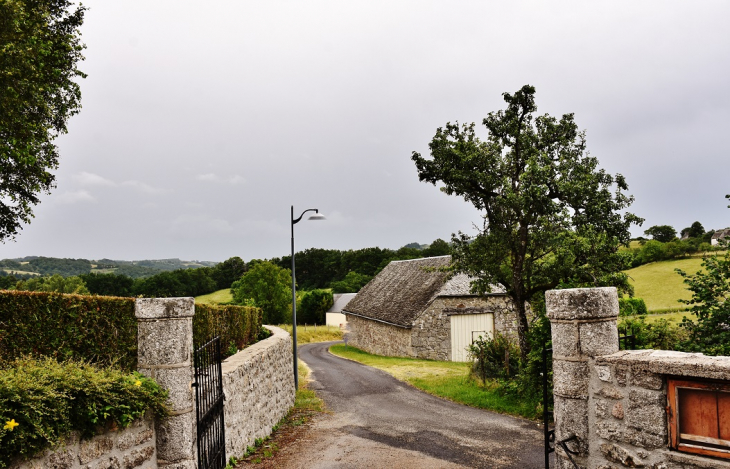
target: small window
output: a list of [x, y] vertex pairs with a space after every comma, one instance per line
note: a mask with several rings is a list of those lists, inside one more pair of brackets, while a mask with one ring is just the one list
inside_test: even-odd
[[669, 417], [671, 446], [680, 451], [730, 459], [730, 383], [726, 382], [700, 381], [695, 381], [679, 379], [668, 379], [668, 385]]

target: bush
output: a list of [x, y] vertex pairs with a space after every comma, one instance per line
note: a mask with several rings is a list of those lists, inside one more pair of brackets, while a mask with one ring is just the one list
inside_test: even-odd
[[224, 358], [232, 355], [249, 345], [256, 342], [261, 334], [262, 312], [260, 308], [245, 306], [226, 305], [222, 306], [200, 304], [196, 304], [193, 320], [193, 339], [196, 346], [202, 344], [216, 336], [221, 336], [221, 347]]
[[88, 438], [108, 426], [126, 427], [150, 409], [158, 417], [164, 417], [169, 412], [166, 406], [167, 392], [152, 380], [137, 373], [128, 373], [109, 368], [101, 368], [76, 361], [61, 363], [49, 358], [40, 359], [22, 358], [6, 364], [0, 371], [0, 424], [4, 425], [0, 430], [0, 467], [6, 467], [12, 459], [19, 456], [27, 458], [45, 449], [58, 444], [73, 431], [78, 431], [82, 438]]
[[496, 332], [493, 339], [485, 338], [481, 336], [468, 347], [468, 352], [470, 357], [475, 360], [473, 370], [476, 375], [483, 381], [490, 378], [508, 378], [518, 372], [520, 352], [518, 346], [511, 341], [507, 336]]
[[635, 316], [633, 317], [625, 317], [618, 323], [619, 335], [634, 335], [634, 349], [680, 350], [682, 350], [682, 342], [686, 340], [688, 333], [681, 327], [665, 319], [660, 319], [651, 323], [646, 323], [646, 316]]
[[72, 359], [107, 365], [112, 364], [124, 370], [132, 371], [137, 369], [137, 320], [135, 316], [134, 299], [128, 298], [85, 296], [40, 292], [0, 291], [0, 364], [28, 355], [53, 357], [61, 361]]
[[637, 298], [619, 298], [619, 316], [623, 317], [628, 316], [644, 315], [649, 314], [645, 303], [643, 299]]
[[308, 292], [304, 292], [298, 309], [297, 324], [315, 324], [322, 325], [326, 323], [326, 312], [334, 305], [333, 294], [327, 290], [313, 290]]

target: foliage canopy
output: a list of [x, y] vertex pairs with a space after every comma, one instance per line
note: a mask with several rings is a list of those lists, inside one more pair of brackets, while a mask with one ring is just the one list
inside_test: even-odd
[[439, 129], [429, 145], [431, 158], [423, 158], [417, 151], [412, 154], [421, 181], [443, 184], [440, 189], [447, 194], [460, 196], [483, 212], [484, 224], [474, 239], [462, 233], [453, 237], [455, 267], [476, 278], [473, 287], [479, 293], [489, 292], [494, 284], [502, 284], [517, 308], [520, 346], [524, 359], [530, 350], [526, 335], [529, 328], [525, 303], [549, 289], [565, 286], [612, 285], [629, 288], [626, 276], [620, 272], [625, 266], [624, 259], [617, 252], [620, 245], [628, 245], [630, 225], [642, 223], [642, 219], [628, 212], [622, 213], [634, 200], [624, 193], [629, 187], [621, 174], [613, 176], [598, 168], [598, 160], [587, 153], [584, 132], [578, 130], [573, 114], [567, 114], [558, 119], [548, 115], [536, 116], [535, 88], [527, 84], [514, 94], [503, 93], [507, 109], [491, 113], [482, 121], [489, 132], [485, 141], [476, 137], [474, 124], [448, 124]]
[[59, 135], [67, 132], [66, 123], [69, 117], [79, 112], [81, 95], [77, 79], [86, 75], [77, 69], [77, 63], [83, 60], [79, 29], [83, 22], [85, 7], [81, 6], [69, 12], [72, 3], [67, 0], [1, 0], [0, 5], [0, 162], [0, 241], [14, 238], [23, 223], [29, 223], [33, 215], [31, 207], [39, 203], [39, 192], [49, 193], [54, 186], [55, 176], [49, 172], [58, 166], [58, 149], [52, 142]]
[[237, 281], [232, 284], [231, 289], [235, 304], [247, 305], [252, 299], [254, 305], [263, 310], [263, 323], [268, 324], [279, 324], [285, 322], [291, 309], [292, 294], [291, 285], [291, 270], [279, 267], [269, 262], [265, 261], [257, 263]]

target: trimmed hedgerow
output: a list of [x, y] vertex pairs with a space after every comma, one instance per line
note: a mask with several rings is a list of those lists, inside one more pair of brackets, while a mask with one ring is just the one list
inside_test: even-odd
[[195, 344], [201, 344], [219, 334], [221, 341], [221, 346], [224, 359], [258, 340], [260, 334], [262, 322], [262, 312], [261, 308], [229, 305], [214, 305], [196, 304], [193, 320], [193, 336]]
[[47, 448], [57, 445], [74, 430], [83, 438], [88, 438], [108, 428], [125, 427], [149, 410], [161, 419], [170, 412], [166, 405], [167, 392], [154, 381], [135, 372], [130, 373], [109, 367], [101, 367], [77, 361], [59, 362], [51, 358], [21, 358], [5, 364], [0, 373], [0, 468], [6, 467], [14, 457], [28, 458]]
[[137, 320], [134, 313], [134, 298], [128, 298], [74, 295], [40, 292], [12, 291], [0, 291], [0, 364], [28, 355], [53, 357], [60, 361], [71, 359], [103, 364], [112, 364], [124, 370], [132, 371], [137, 369]]

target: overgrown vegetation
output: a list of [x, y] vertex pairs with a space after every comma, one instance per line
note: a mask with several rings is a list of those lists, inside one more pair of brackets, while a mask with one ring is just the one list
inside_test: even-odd
[[[328, 326], [304, 325], [297, 327], [297, 342], [299, 345], [309, 343], [317, 342], [338, 341], [343, 339], [343, 332], [338, 326]], [[292, 334], [292, 328], [291, 324], [280, 324], [277, 326]]]
[[691, 306], [690, 312], [696, 316], [696, 321], [692, 321], [687, 318], [683, 319], [682, 326], [688, 333], [687, 339], [681, 344], [686, 351], [701, 352], [710, 355], [730, 355], [730, 249], [722, 256], [715, 255], [704, 259], [702, 263], [703, 270], [693, 275], [677, 270], [692, 293], [692, 298], [682, 302]]
[[244, 348], [269, 335], [269, 331], [262, 328], [262, 312], [260, 308], [244, 306], [196, 304], [193, 320], [193, 339], [195, 344], [202, 344], [215, 336], [220, 336], [222, 353], [224, 358], [233, 355]]
[[137, 320], [134, 313], [134, 300], [130, 298], [100, 297], [37, 292], [0, 291], [0, 363], [12, 361], [26, 355], [53, 357], [61, 361], [71, 359], [116, 366], [124, 370], [132, 371], [137, 369]]
[[58, 362], [51, 358], [36, 359], [22, 358], [4, 363], [0, 371], [0, 424], [4, 425], [0, 430], [0, 467], [6, 467], [15, 456], [29, 457], [47, 448], [57, 445], [73, 431], [79, 432], [82, 437], [87, 438], [111, 426], [124, 428], [149, 410], [161, 419], [169, 413], [166, 405], [167, 391], [153, 381], [135, 372], [131, 373], [108, 367], [99, 367], [86, 363], [75, 361]]

